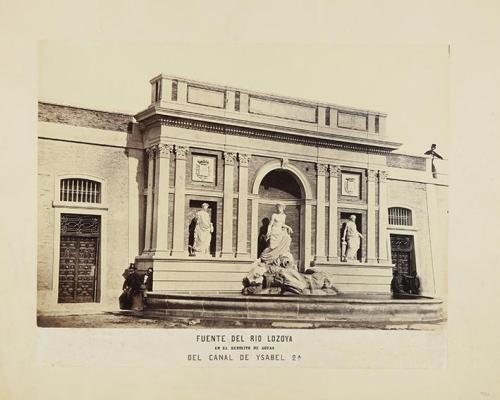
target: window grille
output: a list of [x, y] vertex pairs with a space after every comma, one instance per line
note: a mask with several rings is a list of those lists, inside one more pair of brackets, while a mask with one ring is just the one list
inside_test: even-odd
[[69, 178], [60, 180], [60, 201], [70, 202], [93, 203], [101, 203], [101, 183], [92, 180], [77, 178]]
[[411, 226], [413, 225], [412, 220], [412, 213], [410, 209], [399, 207], [393, 207], [389, 209], [389, 225]]

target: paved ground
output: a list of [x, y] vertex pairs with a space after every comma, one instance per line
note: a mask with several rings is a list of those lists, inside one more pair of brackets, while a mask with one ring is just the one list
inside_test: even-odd
[[[169, 317], [164, 319], [156, 319], [144, 318], [139, 315], [135, 315], [132, 313], [115, 311], [117, 312], [107, 312], [78, 315], [38, 315], [37, 322], [39, 327], [84, 328], [177, 328], [310, 328], [317, 328], [311, 323], [307, 322], [301, 323], [295, 323], [267, 321], [258, 321], [206, 319]], [[380, 324], [358, 323], [354, 324], [353, 323], [332, 323], [331, 325], [321, 327], [321, 329], [364, 329], [403, 330], [407, 329], [414, 330], [434, 330], [444, 328], [445, 323], [425, 324], [418, 323], [410, 324]]]

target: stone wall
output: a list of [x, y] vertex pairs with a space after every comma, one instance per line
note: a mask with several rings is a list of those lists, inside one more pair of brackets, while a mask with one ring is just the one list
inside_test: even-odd
[[58, 272], [59, 265], [53, 265], [53, 250], [54, 230], [59, 228], [54, 226], [54, 209], [51, 203], [59, 198], [54, 193], [54, 187], [59, 175], [89, 175], [102, 179], [108, 205], [107, 218], [107, 238], [108, 246], [106, 254], [106, 270], [100, 273], [106, 276], [107, 284], [107, 291], [119, 295], [122, 283], [121, 273], [128, 264], [129, 259], [129, 180], [128, 159], [125, 149], [110, 147], [40, 139], [38, 143], [38, 181], [39, 185], [38, 212], [38, 290], [58, 290], [52, 287], [53, 274]]

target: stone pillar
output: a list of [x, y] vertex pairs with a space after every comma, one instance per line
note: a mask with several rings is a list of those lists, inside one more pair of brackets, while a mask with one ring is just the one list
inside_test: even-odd
[[333, 262], [338, 262], [339, 258], [337, 250], [338, 248], [338, 230], [339, 232], [337, 213], [338, 191], [338, 179], [340, 172], [340, 168], [334, 165], [330, 165], [329, 168], [329, 236], [328, 261]]
[[304, 269], [310, 268], [311, 256], [311, 252], [312, 226], [311, 221], [312, 223], [312, 208], [311, 199], [306, 199], [304, 205], [304, 220], [303, 218], [304, 226], [304, 256], [303, 254], [304, 262]]
[[250, 156], [251, 155], [238, 153], [239, 165], [239, 186], [238, 209], [238, 221], [237, 225], [238, 229], [237, 236], [237, 248], [236, 257], [244, 257], [248, 255], [247, 244], [248, 218], [248, 168]]
[[175, 150], [176, 157], [175, 166], [175, 181], [174, 204], [173, 238], [172, 256], [176, 256], [185, 255], [186, 253], [184, 246], [185, 242], [184, 234], [185, 232], [185, 183], [186, 162], [188, 147], [175, 145]]
[[154, 173], [155, 151], [155, 145], [146, 149], [146, 153], [148, 158], [148, 173], [146, 207], [145, 237], [144, 247], [144, 251], [150, 251], [152, 247], [152, 239], [151, 235], [152, 231], [153, 204], [153, 195]]
[[376, 170], [367, 170], [368, 186], [367, 195], [368, 199], [367, 220], [367, 253], [366, 258], [368, 263], [372, 263], [376, 262], [376, 255], [375, 251], [376, 247], [376, 222], [375, 190], [375, 186]]
[[155, 175], [154, 198], [153, 229], [154, 247], [155, 253], [166, 253], [168, 245], [167, 239], [168, 227], [169, 176], [170, 162], [170, 156], [173, 146], [168, 144], [159, 144], [156, 148], [156, 160]]
[[223, 220], [222, 243], [221, 257], [230, 258], [234, 255], [232, 247], [233, 225], [233, 214], [234, 170], [234, 166], [236, 157], [236, 153], [228, 152], [224, 152], [224, 177], [223, 200]]
[[325, 212], [326, 180], [325, 176], [326, 174], [327, 165], [318, 163], [317, 166], [317, 179], [316, 224], [316, 248], [315, 261], [320, 262], [326, 261], [325, 252], [325, 216], [326, 218]]
[[388, 174], [387, 171], [379, 171], [379, 217], [378, 221], [379, 227], [378, 254], [379, 263], [388, 263], [388, 251], [389, 239], [387, 231], [388, 217], [387, 192], [387, 178]]

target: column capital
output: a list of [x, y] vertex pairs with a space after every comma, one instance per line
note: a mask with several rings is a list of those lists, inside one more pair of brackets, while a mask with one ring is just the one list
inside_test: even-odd
[[317, 176], [324, 176], [326, 175], [327, 167], [329, 167], [325, 164], [317, 163], [316, 166], [317, 172]]
[[176, 159], [181, 160], [185, 160], [187, 157], [188, 149], [190, 149], [186, 146], [182, 146], [176, 145], [175, 147]]
[[379, 181], [382, 182], [386, 182], [388, 177], [388, 171], [384, 171], [383, 170], [379, 171]]
[[371, 169], [368, 169], [366, 172], [367, 177], [369, 182], [371, 182], [375, 181], [376, 175], [376, 171]]
[[234, 165], [236, 160], [236, 153], [232, 152], [224, 152], [224, 164], [227, 165]]
[[149, 159], [154, 159], [156, 151], [157, 145], [153, 145], [145, 149], [147, 155]]
[[159, 144], [156, 146], [155, 153], [156, 151], [156, 156], [162, 158], [170, 158], [170, 155], [173, 151], [174, 146], [169, 144]]
[[335, 165], [329, 165], [329, 173], [330, 177], [332, 177], [337, 178], [339, 175], [341, 170], [339, 166]]
[[250, 154], [246, 154], [238, 153], [238, 155], [239, 163], [240, 167], [248, 167], [251, 156]]

